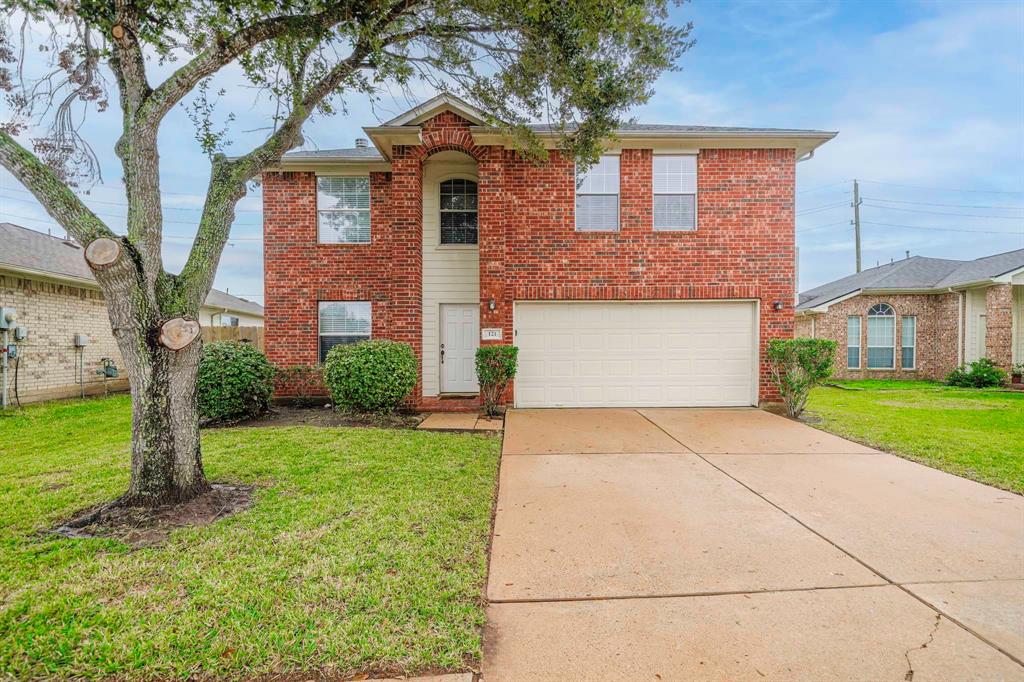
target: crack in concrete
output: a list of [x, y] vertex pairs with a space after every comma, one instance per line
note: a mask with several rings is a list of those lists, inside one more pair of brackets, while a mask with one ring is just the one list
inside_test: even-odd
[[911, 654], [915, 651], [926, 649], [933, 641], [938, 628], [942, 620], [942, 614], [937, 612], [935, 621], [926, 641], [922, 644], [916, 647], [912, 647], [904, 652], [904, 656], [907, 662], [908, 668], [904, 678], [905, 682], [912, 682], [915, 673], [911, 659]]

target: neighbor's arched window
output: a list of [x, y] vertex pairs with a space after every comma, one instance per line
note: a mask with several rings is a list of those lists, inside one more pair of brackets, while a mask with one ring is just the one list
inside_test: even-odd
[[895, 369], [895, 311], [888, 303], [879, 303], [869, 309], [867, 319], [867, 369]]
[[477, 183], [467, 179], [451, 179], [440, 183], [440, 220], [441, 244], [454, 245], [478, 244], [478, 206]]

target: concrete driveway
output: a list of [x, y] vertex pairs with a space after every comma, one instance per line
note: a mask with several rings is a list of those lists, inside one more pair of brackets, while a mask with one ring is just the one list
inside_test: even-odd
[[894, 680], [1024, 680], [1024, 498], [882, 453], [766, 412], [752, 409], [566, 409], [512, 411], [507, 415], [488, 589], [490, 603], [485, 637], [484, 678], [487, 682], [542, 680]]

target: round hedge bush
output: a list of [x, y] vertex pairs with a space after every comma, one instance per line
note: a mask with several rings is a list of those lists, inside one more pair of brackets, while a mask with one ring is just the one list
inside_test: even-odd
[[260, 350], [251, 345], [234, 342], [215, 342], [204, 346], [200, 362], [197, 381], [199, 414], [202, 419], [208, 421], [223, 421], [255, 417], [267, 410], [273, 390], [274, 367]]
[[386, 340], [369, 340], [350, 345], [335, 346], [328, 352], [324, 366], [324, 381], [335, 405], [360, 412], [392, 413], [412, 391], [417, 381], [418, 361], [410, 345]]

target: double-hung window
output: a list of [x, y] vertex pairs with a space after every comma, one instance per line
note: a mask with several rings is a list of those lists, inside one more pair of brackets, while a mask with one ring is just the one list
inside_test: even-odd
[[576, 231], [617, 231], [619, 227], [619, 192], [620, 164], [618, 156], [600, 156], [600, 160], [585, 173], [576, 175], [576, 196], [575, 207]]
[[477, 183], [471, 180], [461, 179], [451, 179], [441, 183], [439, 188], [441, 245], [474, 245], [478, 243], [478, 198]]
[[329, 350], [335, 346], [356, 343], [370, 338], [372, 323], [371, 302], [319, 302], [319, 359], [321, 363], [325, 362]]
[[850, 369], [860, 369], [861, 365], [861, 316], [848, 316], [847, 321], [847, 367]]
[[368, 177], [318, 176], [317, 183], [318, 240], [321, 243], [369, 243], [371, 226], [370, 215], [370, 190]]
[[867, 369], [895, 369], [895, 313], [891, 305], [881, 303], [873, 306], [869, 309], [867, 319]]
[[912, 316], [901, 316], [901, 367], [905, 370], [913, 370], [916, 366], [916, 317]]
[[653, 155], [653, 228], [657, 231], [687, 231], [696, 229], [697, 159], [695, 155], [657, 155]]

